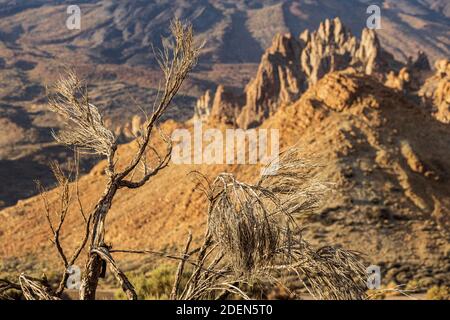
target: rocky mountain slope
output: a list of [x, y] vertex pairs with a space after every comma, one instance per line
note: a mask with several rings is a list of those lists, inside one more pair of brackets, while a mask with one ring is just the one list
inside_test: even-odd
[[[50, 182], [45, 165], [50, 158], [66, 159], [70, 154], [52, 144], [49, 129], [58, 127], [58, 121], [45, 112], [45, 86], [53, 82], [65, 65], [72, 65], [89, 80], [92, 99], [99, 106], [122, 141], [129, 141], [133, 128], [133, 116], [137, 112], [136, 104], [148, 109], [157, 90], [160, 74], [155, 66], [152, 45], [160, 46], [160, 37], [167, 34], [169, 21], [175, 15], [192, 22], [200, 41], [207, 40], [199, 66], [186, 84], [169, 117], [183, 121], [192, 117], [196, 100], [207, 89], [215, 92], [218, 85], [222, 85], [218, 98], [232, 106], [244, 106], [246, 99], [241, 92], [257, 69], [261, 54], [270, 47], [274, 34], [290, 32], [295, 36], [307, 29], [316, 30], [324, 19], [339, 16], [346, 26], [346, 32], [352, 30], [358, 39], [362, 38], [361, 30], [366, 24], [368, 4], [363, 0], [340, 1], [310, 0], [259, 1], [203, 0], [116, 1], [86, 0], [77, 2], [81, 8], [81, 30], [69, 30], [65, 27], [67, 2], [58, 0], [38, 0], [26, 1], [0, 0], [0, 159], [2, 163], [0, 177], [9, 187], [0, 190], [0, 207], [7, 206], [35, 193], [35, 188], [25, 180], [42, 179], [48, 186]], [[408, 1], [376, 1], [382, 9], [382, 29], [378, 31], [381, 47], [394, 55], [397, 60], [405, 62], [420, 49], [426, 52], [431, 62], [449, 55], [449, 6], [446, 0]], [[304, 72], [310, 77], [324, 72], [310, 58], [317, 55], [318, 45], [322, 40], [311, 42], [311, 48], [303, 50], [308, 67]], [[290, 101], [299, 97], [299, 90], [303, 92], [302, 83], [285, 84], [288, 91], [282, 92]], [[221, 121], [233, 122], [237, 115], [234, 107], [228, 113], [220, 108], [211, 113]], [[344, 52], [352, 51], [352, 44], [347, 44], [337, 56], [346, 59]], [[87, 171], [97, 159], [92, 159], [83, 166]], [[266, 114], [265, 110], [250, 113]], [[280, 75], [288, 80], [293, 78], [287, 75]], [[261, 99], [256, 93], [252, 100]], [[324, 60], [331, 57], [325, 52]]]
[[[262, 128], [280, 128], [282, 148], [297, 144], [305, 158], [313, 159], [322, 165], [320, 169], [323, 178], [333, 186], [333, 191], [319, 212], [299, 221], [300, 226], [306, 227], [305, 237], [318, 245], [336, 244], [364, 252], [370, 262], [382, 266], [384, 283], [392, 281], [403, 285], [412, 280], [421, 280], [422, 285], [449, 284], [450, 246], [448, 229], [450, 212], [449, 156], [450, 126], [440, 123], [427, 112], [373, 77], [350, 68], [328, 74], [307, 90], [298, 101], [281, 107], [271, 118], [263, 121]], [[120, 191], [107, 221], [107, 242], [117, 249], [142, 247], [153, 249], [177, 250], [190, 228], [198, 238], [202, 236], [207, 203], [188, 174], [195, 169], [212, 178], [221, 171], [231, 172], [244, 181], [254, 181], [259, 171], [258, 166], [246, 165], [171, 165], [148, 183], [143, 189]], [[2, 224], [0, 228], [0, 253], [4, 272], [10, 272], [18, 268], [38, 271], [43, 265], [49, 270], [54, 269], [56, 255], [48, 239], [49, 235], [40, 197], [33, 197], [1, 212]], [[104, 161], [81, 179], [80, 185], [82, 200], [86, 208], [91, 207], [101, 192], [104, 181]], [[64, 230], [63, 243], [71, 248], [82, 228], [79, 216], [73, 213], [68, 216], [68, 224]], [[154, 260], [141, 257], [120, 256], [121, 265], [128, 271], [143, 268]], [[120, 159], [124, 161], [136, 146], [132, 143], [119, 148]], [[165, 124], [165, 131], [184, 125], [171, 122]], [[51, 205], [55, 204], [57, 194], [55, 189], [49, 193]], [[187, 123], [185, 128], [192, 129]]]

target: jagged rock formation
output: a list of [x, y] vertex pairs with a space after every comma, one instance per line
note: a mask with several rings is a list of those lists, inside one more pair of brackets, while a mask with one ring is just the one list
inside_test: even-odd
[[381, 46], [374, 30], [364, 29], [362, 35], [360, 43], [343, 25], [338, 17], [333, 20], [326, 20], [320, 24], [319, 29], [311, 34], [307, 31], [302, 34], [301, 38], [306, 44], [305, 50], [301, 53], [301, 64], [303, 72], [307, 75], [309, 85], [313, 85], [326, 74], [332, 71], [345, 69], [349, 66], [354, 66], [370, 76], [376, 72], [383, 74], [382, 69], [387, 63], [382, 55], [387, 53], [382, 52]]
[[236, 126], [236, 122], [241, 106], [243, 102], [243, 96], [236, 96], [231, 92], [226, 90], [223, 86], [219, 85], [216, 91], [212, 105], [211, 110], [211, 121], [223, 123], [229, 125]]
[[208, 119], [210, 115], [211, 111], [212, 103], [211, 94], [211, 90], [206, 90], [204, 94], [198, 99], [194, 108], [194, 120], [199, 121], [204, 121]]
[[195, 107], [193, 121], [206, 121], [223, 123], [229, 125], [235, 126], [240, 109], [244, 102], [243, 96], [237, 96], [220, 84], [216, 90], [212, 98], [211, 90], [207, 90], [197, 101]]
[[136, 138], [139, 134], [142, 128], [143, 122], [142, 116], [134, 115], [130, 121], [125, 123], [124, 125], [120, 125], [113, 127], [113, 122], [110, 118], [105, 120], [105, 125], [113, 131], [115, 136], [120, 143], [128, 142]]
[[245, 88], [246, 102], [241, 114], [238, 119], [238, 123], [241, 127], [248, 128], [258, 124], [264, 119], [274, 112], [279, 104], [290, 102], [298, 98], [300, 94], [304, 89], [306, 77], [301, 73], [299, 57], [302, 49], [301, 43], [290, 34], [284, 35], [277, 34], [274, 39], [272, 45], [263, 55], [256, 75]]
[[396, 90], [415, 94], [421, 87], [424, 83], [427, 76], [428, 77], [431, 71], [430, 64], [427, 55], [423, 51], [419, 51], [417, 57], [415, 61], [410, 57], [405, 67], [402, 67], [398, 73], [392, 70], [388, 73], [386, 78], [385, 85]]
[[[431, 70], [431, 66], [427, 55], [424, 51], [419, 51], [418, 54], [416, 61], [412, 62], [412, 68], [413, 70], [422, 72]], [[410, 58], [409, 61], [412, 61], [412, 58]]]
[[432, 108], [432, 112], [436, 119], [444, 123], [450, 123], [450, 61], [446, 59], [438, 60], [435, 64], [436, 73], [434, 75], [427, 79], [425, 83], [419, 92], [419, 95], [422, 99], [425, 105]]
[[[318, 29], [312, 32], [306, 30], [297, 39], [289, 34], [283, 35], [279, 34], [274, 38], [271, 46], [263, 55], [256, 75], [245, 88], [245, 104], [241, 107], [243, 111], [227, 112], [232, 115], [239, 112], [236, 122], [241, 128], [248, 128], [256, 126], [271, 115], [279, 106], [296, 100], [309, 87], [313, 85], [327, 73], [352, 67], [361, 72], [383, 79], [387, 71], [398, 66], [393, 57], [382, 49], [376, 34], [373, 30], [363, 29], [361, 42], [347, 30], [338, 17], [332, 20], [327, 19], [321, 23]], [[204, 106], [207, 93], [197, 101], [200, 106]]]
[[387, 75], [385, 85], [390, 88], [400, 91], [404, 91], [409, 83], [410, 81], [410, 74], [407, 68], [405, 67], [404, 67], [397, 73], [391, 70]]

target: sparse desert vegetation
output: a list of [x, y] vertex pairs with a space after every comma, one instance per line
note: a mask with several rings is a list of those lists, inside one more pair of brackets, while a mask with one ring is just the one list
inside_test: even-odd
[[[111, 6], [96, 0], [82, 4], [88, 17], [99, 15], [101, 21], [90, 21], [83, 31], [73, 31], [73, 37], [66, 37], [64, 30], [50, 32], [53, 21], [42, 27], [28, 15], [32, 12], [52, 15], [64, 6], [36, 2], [34, 7], [10, 5], [0, 9], [0, 177], [5, 177], [0, 189], [0, 298], [39, 300], [82, 299], [204, 300], [249, 299], [325, 299], [329, 300], [406, 299], [449, 300], [450, 153], [450, 65], [444, 29], [449, 25], [448, 6], [442, 1], [399, 3], [385, 0], [382, 9], [389, 12], [382, 31], [364, 28], [345, 11], [349, 4], [316, 1], [236, 2], [202, 0], [191, 7], [181, 0], [175, 15], [194, 20], [192, 26], [176, 19], [167, 27], [172, 6], [137, 4]], [[279, 152], [273, 160], [263, 163], [265, 147], [253, 144], [252, 137], [263, 131], [277, 130]], [[378, 288], [370, 287], [368, 266], [380, 269]], [[244, 152], [228, 157], [229, 132], [236, 134], [230, 141]], [[174, 147], [191, 160], [173, 161]], [[352, 11], [367, 7], [363, 1], [351, 0]], [[158, 18], [150, 25], [141, 23], [144, 13]], [[79, 63], [60, 70], [66, 56]], [[428, 37], [427, 45], [410, 30]], [[182, 143], [172, 133], [190, 137]], [[110, 13], [118, 14], [113, 22], [107, 18]], [[411, 53], [421, 43], [424, 51]], [[141, 63], [151, 57], [157, 64]], [[44, 33], [53, 40], [43, 43]], [[201, 144], [195, 139], [200, 127]], [[163, 36], [153, 47], [149, 42]], [[138, 31], [146, 30], [148, 38]]]

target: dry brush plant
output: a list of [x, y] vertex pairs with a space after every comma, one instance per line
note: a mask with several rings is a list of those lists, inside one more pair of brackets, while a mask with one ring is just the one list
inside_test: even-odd
[[[53, 134], [56, 141], [75, 149], [81, 153], [89, 153], [105, 157], [108, 163], [106, 169], [107, 180], [103, 194], [98, 200], [94, 208], [86, 215], [77, 196], [86, 227], [86, 234], [79, 247], [71, 258], [67, 258], [59, 242], [59, 234], [67, 214], [70, 201], [68, 181], [58, 169], [54, 170], [61, 189], [61, 207], [57, 214], [58, 222], [54, 224], [46, 204], [46, 215], [54, 237], [53, 242], [64, 264], [65, 269], [61, 285], [53, 291], [44, 280], [37, 280], [21, 275], [19, 283], [1, 281], [0, 295], [10, 289], [20, 289], [26, 298], [47, 299], [51, 297], [56, 299], [61, 296], [68, 273], [68, 269], [79, 256], [81, 251], [87, 246], [88, 255], [84, 269], [80, 290], [80, 299], [94, 299], [99, 279], [107, 264], [110, 269], [127, 294], [130, 299], [136, 299], [136, 294], [132, 285], [110, 255], [110, 248], [104, 243], [105, 231], [105, 220], [117, 191], [123, 188], [135, 189], [141, 187], [151, 178], [167, 166], [171, 158], [172, 142], [158, 128], [160, 119], [171, 103], [188, 74], [196, 64], [202, 45], [195, 44], [192, 26], [183, 24], [178, 20], [172, 20], [171, 27], [172, 38], [163, 40], [163, 49], [157, 52], [159, 64], [162, 70], [164, 77], [151, 113], [142, 127], [137, 139], [138, 147], [132, 159], [122, 171], [117, 168], [117, 144], [115, 136], [105, 125], [97, 107], [90, 102], [87, 86], [78, 77], [74, 71], [69, 70], [66, 76], [60, 79], [55, 85], [49, 100], [50, 110], [59, 115], [64, 121], [63, 129], [58, 133]], [[156, 132], [166, 145], [165, 154], [160, 154], [149, 142]], [[134, 173], [142, 167], [142, 174], [138, 180], [134, 180]], [[149, 158], [153, 158], [152, 165]]]
[[229, 174], [221, 174], [211, 183], [207, 183], [202, 188], [206, 193], [210, 203], [205, 244], [213, 246], [228, 267], [230, 274], [227, 283], [244, 283], [267, 282], [280, 283], [281, 279], [280, 274], [294, 273], [314, 297], [321, 299], [360, 299], [365, 297], [365, 268], [363, 260], [359, 253], [327, 246], [316, 250], [302, 237], [301, 228], [296, 222], [297, 217], [314, 212], [330, 188], [314, 173], [315, 164], [301, 159], [298, 149], [292, 148], [280, 155], [280, 159], [267, 167], [256, 184], [249, 184], [238, 181], [235, 177]]
[[[52, 162], [50, 166], [54, 175], [57, 185], [57, 199], [54, 210], [51, 208], [49, 199], [47, 195], [47, 190], [36, 180], [37, 186], [44, 205], [44, 213], [52, 235], [51, 241], [55, 248], [63, 265], [63, 269], [61, 278], [57, 288], [53, 289], [50, 284], [45, 275], [40, 279], [21, 274], [17, 283], [12, 282], [5, 279], [0, 279], [0, 298], [9, 298], [8, 291], [17, 291], [21, 293], [26, 300], [56, 300], [60, 299], [65, 288], [66, 283], [71, 272], [69, 267], [73, 266], [79, 257], [89, 238], [89, 228], [92, 217], [86, 217], [79, 195], [78, 183], [79, 171], [79, 154], [75, 151], [75, 161], [69, 164], [68, 174], [65, 174], [57, 162]], [[78, 210], [81, 215], [83, 223], [85, 227], [78, 244], [76, 248], [69, 257], [61, 244], [61, 233], [72, 203], [75, 196], [77, 202]]]
[[209, 231], [230, 262], [236, 274], [244, 275], [246, 279], [271, 279], [275, 271], [295, 273], [314, 297], [325, 299], [354, 299], [363, 298], [366, 286], [365, 281], [365, 268], [362, 257], [359, 253], [326, 246], [316, 250], [302, 237], [301, 228], [296, 222], [296, 218], [314, 212], [319, 206], [329, 188], [314, 172], [316, 164], [301, 159], [298, 149], [292, 148], [280, 155], [279, 161], [268, 166], [254, 186], [240, 182], [230, 175], [219, 175], [213, 184], [209, 196], [212, 205], [209, 212]]
[[[302, 236], [300, 227], [296, 223], [296, 217], [313, 212], [319, 207], [321, 201], [330, 188], [314, 174], [315, 164], [300, 159], [297, 149], [291, 149], [282, 154], [275, 171], [272, 164], [267, 167], [256, 184], [249, 184], [238, 181], [233, 175], [224, 173], [219, 175], [211, 182], [204, 176], [196, 171], [192, 173], [198, 181], [197, 187], [205, 194], [209, 201], [206, 229], [202, 245], [191, 250], [192, 235], [190, 233], [181, 256], [148, 250], [110, 250], [114, 252], [144, 254], [155, 254], [166, 258], [180, 260], [170, 298], [186, 300], [209, 299], [225, 299], [229, 294], [250, 300], [250, 295], [246, 289], [258, 283], [287, 286], [283, 280], [287, 275], [293, 275], [305, 286], [312, 296], [318, 299], [366, 299], [365, 264], [360, 253], [327, 246], [315, 250]], [[193, 267], [193, 271], [187, 272], [188, 280], [181, 289], [179, 284], [187, 263]], [[267, 176], [264, 172], [271, 172]]]

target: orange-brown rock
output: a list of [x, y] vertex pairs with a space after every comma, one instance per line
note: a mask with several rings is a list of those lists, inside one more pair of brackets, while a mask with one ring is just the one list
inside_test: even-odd
[[374, 75], [382, 79], [385, 72], [394, 61], [393, 56], [382, 49], [377, 35], [374, 30], [364, 29], [362, 32], [361, 40], [359, 40], [344, 26], [339, 18], [331, 20], [327, 19], [321, 23], [317, 31], [310, 33], [305, 31], [300, 37], [305, 43], [305, 48], [302, 52], [301, 57], [301, 64], [302, 70], [306, 75], [310, 85], [314, 84], [326, 74], [333, 71], [345, 69], [350, 66], [368, 75]]
[[211, 109], [211, 121], [223, 123], [229, 125], [236, 126], [237, 122], [237, 118], [239, 114], [240, 110], [240, 105], [241, 107], [244, 101], [243, 96], [238, 96], [234, 95], [231, 91], [227, 91], [222, 85], [219, 85], [215, 93], [214, 98]]
[[290, 34], [282, 35], [278, 34], [274, 39], [271, 47], [263, 54], [256, 76], [250, 82], [245, 89], [246, 101], [238, 120], [238, 124], [242, 127], [247, 128], [260, 124], [263, 119], [265, 119], [274, 112], [279, 104], [288, 103], [298, 98], [305, 86], [305, 78], [300, 69], [300, 63], [299, 59], [302, 47], [300, 42]]
[[210, 114], [212, 106], [211, 107], [212, 100], [211, 96], [211, 92], [208, 88], [208, 90], [206, 90], [204, 94], [198, 99], [194, 108], [194, 120], [204, 121], [207, 120]]
[[397, 73], [392, 70], [387, 74], [386, 78], [385, 85], [396, 90], [415, 94], [421, 87], [425, 81], [425, 80], [430, 74], [431, 70], [428, 58], [426, 54], [422, 51], [419, 51], [416, 60], [413, 61], [410, 56], [408, 63]]
[[426, 80], [419, 93], [425, 105], [432, 108], [432, 112], [436, 119], [444, 123], [450, 123], [450, 61], [446, 59], [438, 60], [435, 64], [436, 73]]
[[398, 74], [391, 70], [387, 75], [385, 85], [390, 88], [400, 91], [401, 91], [405, 90], [406, 86], [410, 81], [410, 74], [407, 68], [405, 67], [400, 70]]
[[357, 49], [357, 40], [342, 24], [339, 18], [332, 20], [327, 19], [321, 23], [317, 31], [303, 33], [302, 38], [306, 41], [306, 45], [301, 55], [301, 64], [302, 70], [307, 76], [309, 85], [313, 85], [328, 72], [345, 68], [352, 62], [352, 58], [355, 54]]
[[[228, 103], [226, 108], [220, 108], [216, 110], [226, 110], [227, 115], [221, 117], [216, 111], [215, 119], [225, 119], [229, 123], [234, 122], [229, 120], [238, 113], [237, 124], [243, 128], [250, 128], [258, 125], [276, 111], [279, 106], [295, 101], [308, 87], [313, 85], [327, 73], [352, 67], [361, 72], [383, 79], [387, 71], [397, 65], [392, 56], [382, 49], [375, 31], [367, 29], [363, 30], [361, 41], [357, 40], [343, 25], [339, 17], [332, 20], [327, 19], [321, 23], [318, 29], [312, 32], [305, 30], [297, 39], [289, 34], [275, 36], [272, 44], [263, 55], [256, 75], [248, 84], [245, 89], [245, 104], [237, 106], [237, 110], [231, 111]], [[198, 100], [196, 111], [211, 105], [208, 92]], [[206, 116], [201, 118], [208, 118], [208, 112], [203, 112]], [[397, 87], [403, 84], [396, 84]]]

